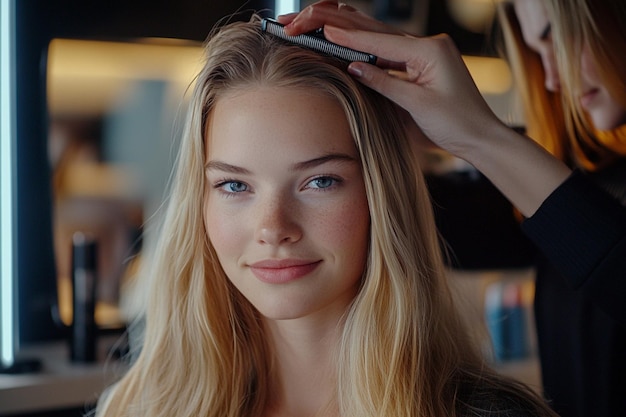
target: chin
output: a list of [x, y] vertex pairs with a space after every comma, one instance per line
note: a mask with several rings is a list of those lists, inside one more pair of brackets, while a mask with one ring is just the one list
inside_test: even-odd
[[626, 124], [626, 112], [617, 114], [617, 113], [611, 115], [603, 114], [596, 115], [595, 118], [592, 114], [592, 121], [596, 129], [603, 131], [609, 131], [617, 128], [625, 124]]

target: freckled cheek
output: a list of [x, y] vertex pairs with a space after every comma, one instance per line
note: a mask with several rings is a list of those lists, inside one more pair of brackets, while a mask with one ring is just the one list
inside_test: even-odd
[[204, 213], [204, 222], [207, 235], [211, 243], [215, 249], [220, 260], [224, 261], [227, 257], [239, 255], [235, 252], [243, 247], [242, 244], [241, 233], [238, 228], [241, 224], [240, 218], [239, 221], [236, 216], [229, 216], [221, 214], [217, 215], [210, 205], [205, 204]]
[[367, 238], [369, 234], [369, 212], [366, 201], [353, 200], [345, 203], [337, 207], [333, 210], [325, 213], [321, 216], [318, 230], [320, 238], [324, 240], [337, 249], [344, 249], [348, 248], [352, 252], [360, 252], [367, 247]]

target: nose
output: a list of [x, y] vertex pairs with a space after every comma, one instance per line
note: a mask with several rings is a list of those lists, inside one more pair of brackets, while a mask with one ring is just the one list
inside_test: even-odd
[[548, 91], [553, 92], [559, 92], [561, 87], [560, 82], [560, 77], [558, 72], [558, 68], [556, 63], [556, 59], [553, 51], [549, 50], [542, 54], [542, 62], [544, 70], [545, 76], [545, 87]]
[[281, 245], [294, 243], [298, 241], [302, 238], [302, 229], [296, 218], [296, 205], [287, 198], [274, 196], [267, 198], [258, 205], [257, 210], [257, 214], [256, 239], [258, 243], [269, 245]]

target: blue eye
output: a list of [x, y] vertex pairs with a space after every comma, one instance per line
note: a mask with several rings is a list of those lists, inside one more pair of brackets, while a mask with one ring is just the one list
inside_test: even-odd
[[319, 177], [310, 181], [307, 185], [308, 188], [321, 189], [326, 189], [331, 187], [339, 181], [335, 179], [330, 177]]
[[241, 193], [247, 191], [248, 187], [246, 183], [235, 181], [225, 181], [220, 183], [215, 187], [222, 190], [227, 193]]

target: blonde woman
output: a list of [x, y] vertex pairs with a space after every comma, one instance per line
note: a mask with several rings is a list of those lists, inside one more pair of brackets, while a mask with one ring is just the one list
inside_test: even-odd
[[522, 224], [523, 231], [541, 249], [537, 259], [536, 316], [545, 393], [555, 409], [565, 417], [622, 415], [626, 406], [626, 310], [626, 208], [626, 62], [623, 51], [626, 46], [626, 3], [621, 0], [516, 0], [501, 7], [509, 57], [525, 104], [529, 138], [516, 133], [496, 118], [478, 92], [453, 42], [445, 35], [423, 38], [400, 34], [335, 1], [320, 1], [297, 14], [280, 17], [290, 35], [325, 25], [325, 34], [337, 43], [378, 55], [405, 74], [395, 78], [395, 73], [360, 63], [350, 64], [349, 71], [362, 82], [385, 95], [406, 109], [431, 141], [477, 167], [527, 218]]
[[99, 402], [97, 416], [122, 416], [262, 416], [377, 416], [553, 416], [541, 399], [525, 387], [497, 375], [486, 366], [469, 339], [454, 308], [447, 288], [430, 202], [413, 147], [393, 103], [350, 78], [345, 63], [287, 43], [261, 31], [260, 22], [255, 18], [249, 23], [232, 23], [215, 33], [206, 45], [206, 64], [196, 80], [169, 206], [155, 253], [147, 272], [150, 294], [144, 342], [140, 355], [125, 376]]
[[[594, 184], [606, 190], [621, 204], [626, 204], [626, 76], [626, 61], [622, 51], [626, 44], [626, 35], [621, 29], [621, 19], [626, 18], [626, 8], [621, 1], [606, 0], [589, 2], [585, 0], [517, 0], [513, 3], [504, 3], [500, 11], [509, 59], [516, 75], [524, 102], [529, 136], [573, 168], [584, 172]], [[554, 407], [563, 417], [612, 416], [621, 414], [626, 406], [626, 325], [608, 314], [606, 294], [595, 295], [590, 291], [580, 291], [578, 282], [573, 286], [554, 267], [550, 258], [539, 256], [537, 263], [535, 309], [544, 391]], [[552, 232], [539, 217], [524, 225], [536, 233], [549, 236]], [[594, 246], [604, 232], [600, 229], [593, 231], [594, 235], [581, 235], [577, 244]], [[604, 274], [610, 279], [618, 283], [626, 278], [625, 271], [611, 266]], [[619, 298], [624, 295], [614, 283], [608, 290]], [[550, 254], [561, 249], [544, 238]], [[598, 221], [603, 221], [601, 213], [597, 213]], [[591, 193], [582, 198], [593, 198]]]
[[[622, 56], [621, 50], [626, 42], [626, 36], [618, 30], [621, 16], [626, 15], [623, 4], [618, 0], [608, 0], [589, 2], [585, 0], [565, 1], [516, 0], [515, 2], [503, 2], [498, 9], [506, 46], [506, 55], [511, 65], [522, 99], [528, 135], [572, 167], [592, 171], [600, 170], [626, 157], [626, 130], [622, 127], [626, 122], [626, 61]], [[592, 103], [591, 94], [584, 98], [584, 93], [601, 92]]]

